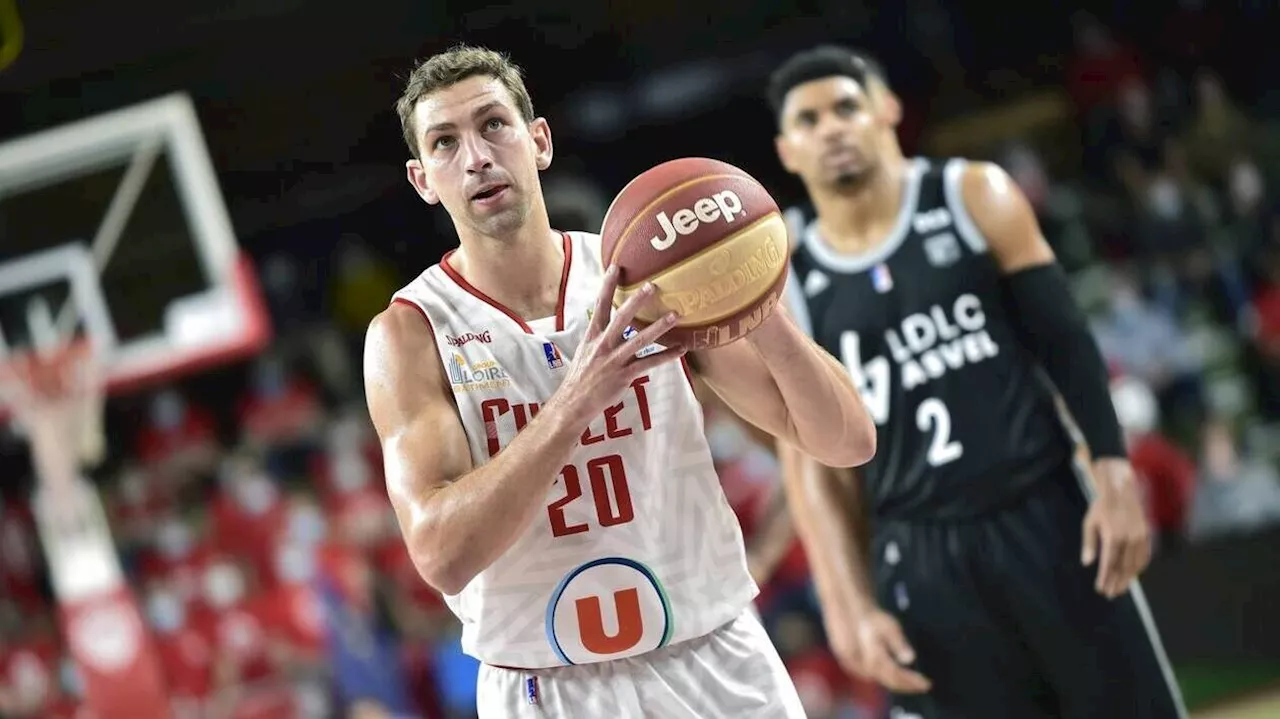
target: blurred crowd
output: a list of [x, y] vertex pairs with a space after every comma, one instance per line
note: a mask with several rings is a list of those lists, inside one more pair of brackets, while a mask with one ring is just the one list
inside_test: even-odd
[[[477, 664], [458, 649], [458, 625], [436, 594], [419, 579], [400, 540], [383, 484], [380, 453], [360, 397], [359, 360], [365, 326], [416, 268], [397, 267], [356, 236], [342, 238], [320, 303], [303, 300], [318, 280], [304, 262], [284, 254], [260, 258], [260, 269], [279, 337], [271, 352], [236, 373], [235, 393], [169, 386], [151, 396], [99, 481], [123, 564], [151, 626], [179, 717], [471, 717]], [[1171, 24], [1169, 44], [1145, 56], [1092, 18], [1080, 17], [1061, 83], [1071, 95], [1081, 161], [1064, 169], [1049, 160], [1051, 149], [1031, 138], [1009, 142], [995, 155], [1031, 200], [1047, 236], [1071, 274], [1114, 378], [1113, 394], [1162, 551], [1280, 521], [1280, 193], [1280, 130], [1232, 93], [1204, 59], [1210, 20]], [[877, 689], [843, 675], [826, 648], [804, 557], [777, 503], [778, 469], [769, 447], [709, 398], [708, 432], [718, 471], [747, 537], [753, 571], [764, 580], [758, 605], [812, 716], [863, 719], [882, 716], [886, 707]], [[21, 497], [8, 493], [0, 511], [0, 717], [78, 717], [78, 679], [58, 636], [31, 515]], [[598, 225], [607, 198], [587, 182], [571, 181], [547, 189], [554, 219], [568, 228]]]

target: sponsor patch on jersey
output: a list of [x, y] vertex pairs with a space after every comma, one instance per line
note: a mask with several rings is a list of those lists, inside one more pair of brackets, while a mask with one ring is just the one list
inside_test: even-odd
[[888, 267], [884, 262], [876, 265], [870, 270], [870, 274], [873, 287], [876, 292], [883, 294], [892, 290], [894, 286], [893, 278]]
[[940, 234], [924, 239], [924, 248], [927, 259], [931, 265], [939, 267], [948, 266], [956, 263], [960, 258], [960, 248], [956, 235], [950, 232]]
[[545, 628], [547, 640], [560, 660], [569, 665], [616, 659], [642, 654], [666, 645], [672, 634], [672, 612], [666, 592], [658, 578], [646, 565], [627, 558], [609, 557], [591, 561], [569, 572], [554, 591], [547, 606]]
[[544, 355], [549, 369], [557, 369], [564, 366], [563, 356], [553, 342], [543, 342]]
[[447, 360], [447, 374], [454, 391], [488, 391], [505, 388], [511, 386], [511, 379], [504, 369], [494, 360], [483, 360], [472, 363], [461, 353], [453, 352]]

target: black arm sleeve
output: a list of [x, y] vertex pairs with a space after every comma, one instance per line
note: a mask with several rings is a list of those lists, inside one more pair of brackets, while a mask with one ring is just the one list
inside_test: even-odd
[[1026, 268], [1004, 277], [1008, 306], [1020, 342], [1041, 363], [1060, 394], [1086, 441], [1094, 458], [1126, 456], [1123, 438], [1110, 396], [1107, 371], [1100, 352], [1070, 292], [1066, 276], [1057, 262]]

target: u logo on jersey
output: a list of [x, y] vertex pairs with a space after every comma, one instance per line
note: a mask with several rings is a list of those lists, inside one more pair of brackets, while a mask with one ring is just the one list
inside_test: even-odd
[[670, 605], [661, 584], [651, 570], [639, 562], [622, 558], [601, 558], [585, 564], [566, 575], [552, 595], [547, 607], [546, 634], [554, 652], [564, 663], [570, 665], [637, 655], [664, 646], [670, 639], [673, 627]]

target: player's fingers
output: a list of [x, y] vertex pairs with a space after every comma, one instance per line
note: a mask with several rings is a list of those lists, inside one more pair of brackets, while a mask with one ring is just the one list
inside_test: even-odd
[[892, 691], [899, 693], [922, 693], [928, 691], [931, 687], [930, 681], [920, 673], [900, 665], [886, 652], [881, 651], [870, 663], [869, 672], [876, 681]]
[[632, 325], [635, 317], [638, 312], [646, 303], [650, 301], [656, 292], [656, 286], [650, 282], [646, 282], [629, 297], [617, 309], [605, 330], [612, 338], [616, 338], [620, 341], [623, 330], [628, 326]]
[[1106, 594], [1113, 580], [1119, 558], [1115, 539], [1103, 531], [1099, 531], [1100, 537], [1100, 556], [1098, 564], [1097, 578], [1094, 586], [1098, 592]]
[[886, 621], [879, 629], [880, 640], [891, 655], [900, 664], [909, 664], [915, 661], [916, 656], [914, 651], [901, 629], [900, 625], [895, 621]]
[[1118, 596], [1126, 592], [1132, 583], [1145, 567], [1149, 557], [1149, 543], [1144, 537], [1135, 537], [1128, 542], [1125, 548], [1125, 555], [1124, 564], [1114, 590], [1114, 595]]
[[1093, 516], [1091, 513], [1086, 515], [1083, 524], [1082, 537], [1083, 535], [1081, 561], [1083, 566], [1089, 566], [1093, 564], [1097, 555], [1098, 543], [1098, 528], [1093, 520]]
[[609, 323], [612, 313], [613, 301], [618, 283], [619, 268], [615, 265], [611, 265], [604, 274], [601, 290], [598, 296], [588, 331], [592, 336], [599, 335]]
[[679, 316], [676, 312], [669, 312], [634, 335], [628, 342], [637, 351], [656, 342], [678, 322]]

